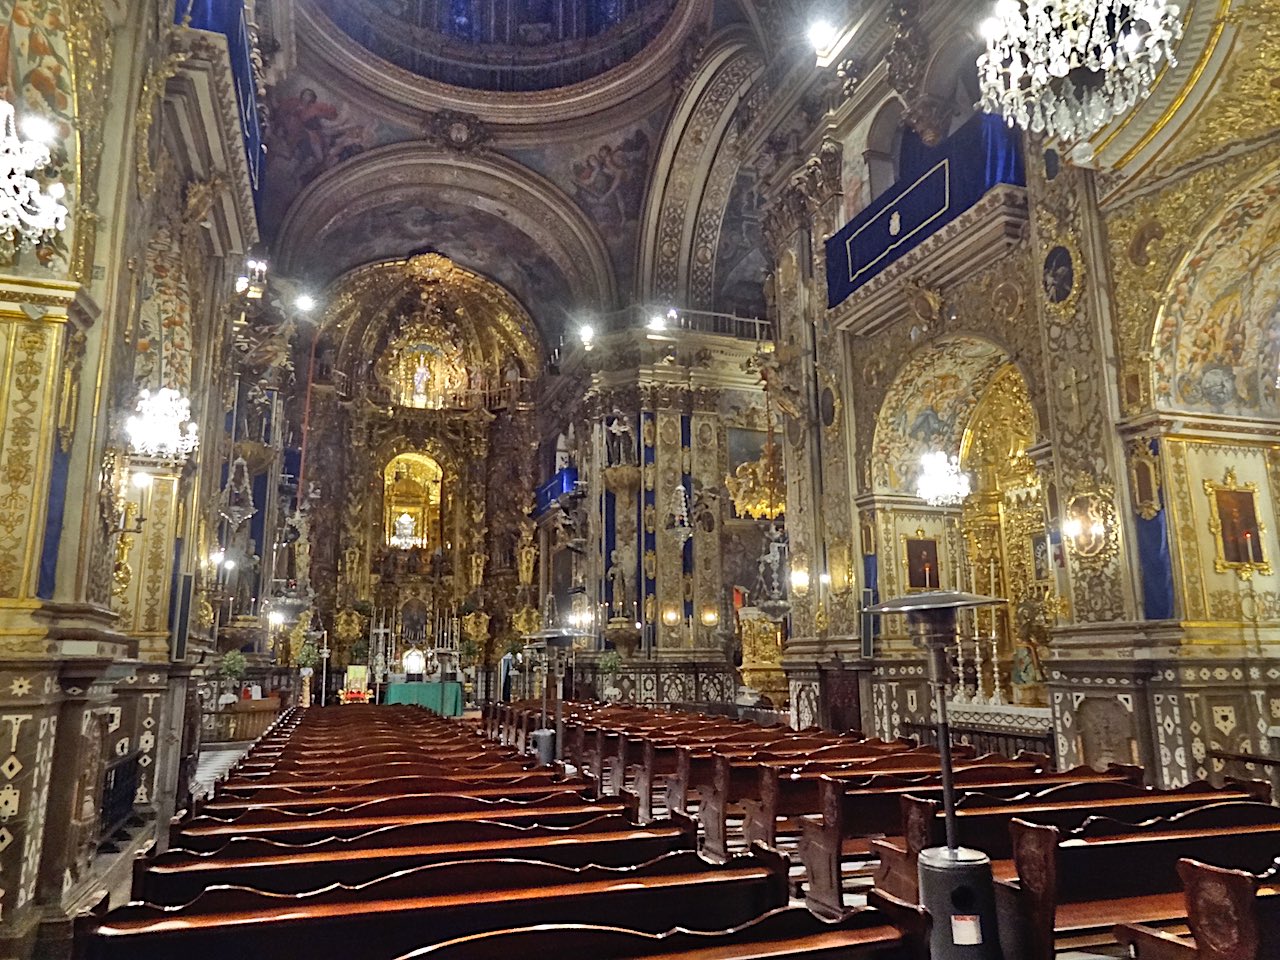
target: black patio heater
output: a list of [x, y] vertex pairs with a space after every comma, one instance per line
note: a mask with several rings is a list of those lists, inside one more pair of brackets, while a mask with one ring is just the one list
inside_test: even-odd
[[906, 595], [868, 608], [870, 614], [905, 614], [911, 636], [928, 651], [929, 679], [933, 697], [940, 761], [945, 823], [946, 846], [921, 850], [918, 863], [920, 899], [932, 918], [930, 953], [932, 960], [1003, 960], [997, 926], [991, 860], [984, 852], [959, 846], [957, 839], [954, 782], [945, 685], [950, 671], [947, 650], [957, 640], [957, 610], [1005, 603], [1001, 599], [957, 591], [943, 590]]

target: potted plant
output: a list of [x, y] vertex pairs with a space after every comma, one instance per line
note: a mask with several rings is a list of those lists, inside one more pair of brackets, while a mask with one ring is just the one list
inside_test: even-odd
[[597, 663], [598, 674], [603, 678], [602, 698], [606, 701], [611, 702], [621, 699], [622, 693], [616, 683], [616, 679], [621, 667], [621, 658], [617, 651], [608, 651], [601, 656]]

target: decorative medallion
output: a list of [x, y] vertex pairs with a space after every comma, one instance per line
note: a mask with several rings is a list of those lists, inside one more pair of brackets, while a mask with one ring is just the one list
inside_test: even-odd
[[1063, 245], [1052, 247], [1046, 256], [1043, 268], [1043, 282], [1046, 296], [1051, 303], [1058, 304], [1065, 302], [1071, 294], [1075, 286], [1075, 269], [1070, 251]]

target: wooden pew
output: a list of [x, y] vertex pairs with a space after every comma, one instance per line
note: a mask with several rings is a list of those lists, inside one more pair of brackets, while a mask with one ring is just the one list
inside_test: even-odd
[[567, 825], [583, 822], [605, 814], [623, 814], [635, 820], [636, 804], [633, 796], [588, 801], [570, 791], [531, 800], [508, 800], [446, 795], [382, 798], [351, 807], [300, 814], [258, 809], [227, 820], [204, 816], [171, 827], [170, 846], [201, 852], [215, 850], [237, 836], [252, 836], [292, 844], [305, 844], [336, 837], [353, 837], [381, 827], [408, 824], [494, 820], [509, 823], [537, 823], [547, 825]]
[[462, 771], [455, 777], [389, 777], [377, 782], [330, 788], [319, 792], [300, 792], [293, 788], [280, 788], [243, 798], [224, 795], [199, 805], [197, 813], [223, 817], [238, 814], [253, 809], [272, 809], [302, 811], [350, 806], [382, 797], [394, 797], [410, 795], [443, 794], [513, 799], [569, 790], [588, 796], [594, 794], [594, 785], [582, 778], [565, 778], [531, 774], [505, 779], [472, 780]]
[[861, 960], [865, 958], [904, 960], [912, 955], [912, 948], [901, 930], [888, 923], [883, 913], [868, 909], [854, 910], [838, 920], [821, 919], [802, 907], [781, 907], [741, 926], [720, 931], [694, 932], [678, 928], [659, 933], [590, 924], [548, 924], [472, 935], [421, 948], [398, 960], [505, 960], [557, 956], [598, 960], [631, 960], [645, 957], [666, 960], [757, 960], [784, 956], [798, 960]]
[[429, 864], [471, 860], [532, 859], [562, 866], [625, 866], [647, 862], [672, 852], [697, 849], [697, 823], [677, 814], [671, 819], [642, 827], [619, 815], [604, 816], [565, 828], [483, 821], [434, 823], [385, 828], [352, 838], [334, 838], [303, 846], [290, 846], [256, 838], [236, 837], [212, 854], [175, 850], [135, 860], [132, 899], [158, 905], [182, 905], [213, 885], [234, 885], [277, 894], [300, 894], [335, 883], [356, 887], [392, 873]]
[[[690, 784], [701, 798], [699, 813], [706, 835], [705, 851], [712, 857], [727, 857], [727, 820], [730, 812], [745, 812], [747, 801], [758, 800], [762, 767], [787, 767], [795, 763], [798, 752], [767, 747], [756, 753], [714, 752], [711, 782]], [[936, 747], [907, 748], [901, 745], [877, 740], [864, 743], [834, 744], [814, 750], [800, 750], [806, 769], [811, 772], [820, 770], [830, 775], [892, 772], [902, 775], [930, 773], [940, 768]], [[953, 752], [955, 761], [973, 761], [974, 749], [967, 745], [957, 745]], [[1012, 762], [1004, 756], [993, 755], [980, 761], [989, 764], [1007, 764]]]
[[[896, 832], [901, 822], [900, 797], [908, 793], [927, 798], [941, 797], [940, 777], [931, 774], [913, 779], [885, 774], [846, 780], [823, 776], [820, 780], [821, 819], [803, 819], [799, 852], [807, 882], [806, 900], [811, 909], [825, 915], [839, 915], [845, 909], [841, 879], [841, 862], [847, 856], [871, 859], [870, 841]], [[1115, 765], [1100, 773], [1083, 766], [1059, 774], [1029, 765], [1006, 765], [980, 765], [955, 771], [955, 783], [960, 790], [981, 789], [984, 793], [1009, 796], [1033, 789], [1085, 780], [1116, 780], [1134, 783], [1141, 782], [1142, 768]]]
[[1160, 929], [1140, 924], [1123, 924], [1114, 929], [1115, 940], [1129, 948], [1129, 955], [1140, 960], [1278, 960], [1280, 956], [1280, 886], [1275, 865], [1261, 875], [1250, 872], [1213, 866], [1189, 858], [1178, 862], [1178, 872], [1185, 891], [1184, 900], [1189, 930], [1185, 933]]
[[1052, 960], [1056, 949], [1112, 942], [1113, 928], [1121, 924], [1161, 925], [1186, 921], [1186, 904], [1178, 887], [1177, 862], [1185, 858], [1208, 860], [1237, 869], [1259, 871], [1268, 868], [1280, 854], [1280, 809], [1261, 803], [1233, 802], [1213, 804], [1135, 827], [1098, 817], [1067, 836], [1056, 828], [1013, 820], [1010, 827], [1016, 877], [996, 880], [997, 903], [1013, 954], [1028, 960]]
[[[957, 838], [961, 845], [981, 850], [995, 861], [1006, 861], [1013, 856], [1009, 826], [1013, 819], [1056, 827], [1063, 832], [1078, 829], [1091, 817], [1102, 816], [1134, 826], [1156, 818], [1166, 817], [1211, 803], [1229, 801], [1270, 801], [1270, 785], [1263, 781], [1229, 782], [1220, 789], [1204, 781], [1173, 790], [1157, 790], [1118, 781], [1088, 781], [1054, 786], [1016, 797], [1000, 797], [977, 791], [963, 795], [957, 803]], [[911, 903], [918, 901], [918, 857], [921, 850], [946, 844], [942, 800], [909, 795], [901, 796], [902, 836], [872, 841], [872, 854], [880, 863], [874, 880], [877, 888]]]
[[249, 798], [258, 792], [285, 789], [315, 791], [336, 787], [375, 783], [393, 776], [440, 777], [464, 771], [468, 780], [501, 779], [523, 775], [566, 776], [563, 767], [541, 768], [527, 761], [503, 761], [474, 765], [459, 765], [446, 763], [394, 761], [371, 770], [367, 768], [348, 769], [340, 767], [324, 772], [286, 772], [248, 779], [233, 776], [218, 782], [212, 797], [229, 796]]
[[739, 925], [787, 903], [787, 863], [779, 856], [760, 847], [750, 855], [713, 868], [693, 853], [670, 854], [641, 866], [622, 869], [597, 867], [567, 868], [538, 862], [482, 860], [431, 865], [394, 874], [358, 887], [333, 886], [304, 896], [278, 896], [235, 887], [215, 887], [179, 909], [134, 903], [105, 915], [77, 921], [77, 960], [173, 960], [174, 956], [210, 958], [240, 955], [248, 942], [258, 957], [305, 957], [309, 960], [350, 960], [356, 947], [361, 960], [389, 960], [420, 946], [425, 936], [441, 941], [513, 926], [578, 922], [587, 917], [604, 926], [627, 926], [655, 934], [679, 926], [697, 930], [725, 930]]
[[778, 754], [798, 755], [821, 748], [833, 742], [828, 738], [799, 733], [781, 728], [769, 728], [761, 727], [754, 738], [745, 738], [729, 743], [696, 743], [679, 745], [676, 750], [676, 771], [667, 778], [667, 806], [682, 811], [687, 811], [691, 793], [710, 787], [716, 755], [747, 756], [757, 751], [767, 749]]

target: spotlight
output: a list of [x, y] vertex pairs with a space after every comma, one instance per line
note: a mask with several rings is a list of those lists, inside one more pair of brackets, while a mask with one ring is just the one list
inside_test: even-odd
[[825, 587], [830, 587], [832, 580], [830, 573], [821, 573], [819, 579], [821, 584]]
[[1072, 517], [1065, 520], [1062, 525], [1062, 532], [1069, 538], [1074, 540], [1082, 534], [1083, 530], [1082, 520]]
[[152, 475], [144, 471], [132, 474], [131, 479], [132, 485], [136, 488], [142, 490], [149, 488], [152, 484], [154, 479]]
[[810, 577], [808, 571], [803, 569], [793, 569], [790, 575], [790, 582], [793, 589], [800, 595], [805, 595], [808, 591], [810, 584]]
[[21, 132], [27, 139], [47, 144], [57, 139], [57, 131], [53, 123], [43, 116], [32, 114], [24, 117], [20, 124]]
[[243, 294], [248, 290], [250, 283], [249, 276], [241, 275], [236, 279], [235, 286], [235, 292], [238, 294]]
[[807, 35], [810, 43], [816, 52], [820, 54], [829, 52], [839, 38], [838, 30], [828, 21], [819, 19], [810, 25]]
[[680, 619], [679, 611], [673, 607], [668, 607], [663, 610], [662, 617], [663, 622], [669, 626], [676, 625]]
[[585, 324], [580, 327], [578, 332], [580, 340], [585, 349], [590, 350], [593, 346], [595, 334], [594, 328], [590, 324]]
[[221, 566], [225, 558], [225, 553], [220, 550], [211, 554], [209, 558], [210, 563], [215, 567]]
[[306, 313], [314, 309], [317, 303], [314, 297], [308, 294], [301, 294], [295, 299], [294, 304], [295, 308], [300, 311]]
[[653, 314], [647, 322], [647, 328], [652, 331], [661, 331], [665, 329], [666, 325], [666, 318], [660, 314]]
[[285, 621], [285, 616], [283, 612], [276, 610], [271, 610], [268, 615], [268, 622], [271, 626], [276, 627], [282, 626]]
[[222, 564], [224, 568], [229, 571], [236, 569], [236, 561], [231, 559], [225, 559]]

